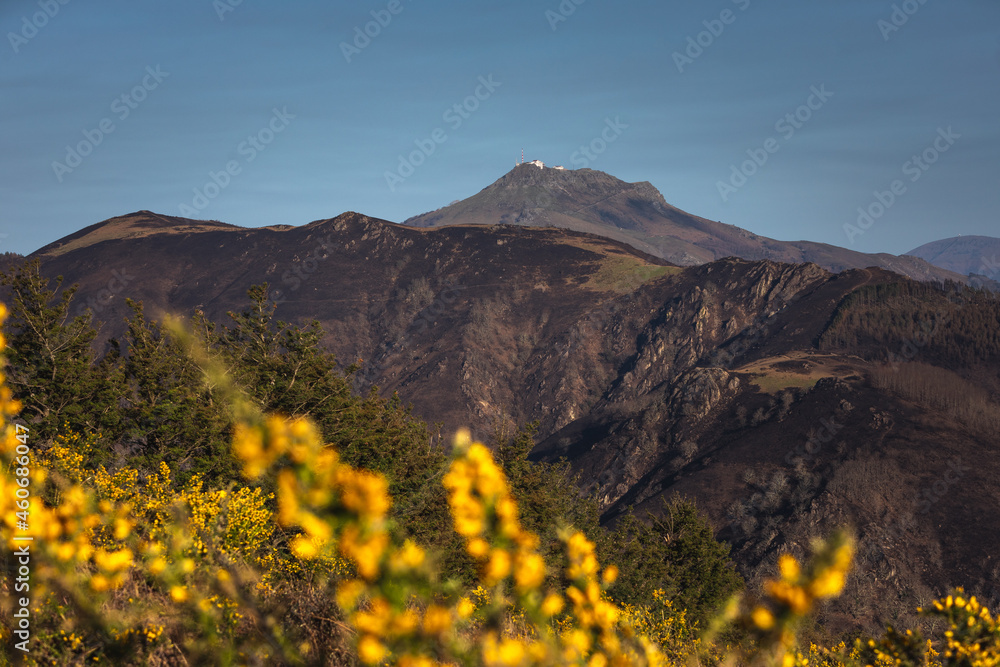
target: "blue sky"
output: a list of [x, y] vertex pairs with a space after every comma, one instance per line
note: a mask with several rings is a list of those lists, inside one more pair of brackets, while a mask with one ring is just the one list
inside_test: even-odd
[[[629, 181], [651, 181], [674, 206], [779, 239], [824, 241], [868, 252], [902, 253], [922, 243], [959, 234], [1000, 235], [1000, 4], [992, 0], [829, 0], [682, 0], [664, 3], [591, 0], [476, 2], [401, 0], [334, 2], [248, 0], [98, 1], [5, 0], [0, 5], [0, 249], [27, 253], [90, 224], [139, 209], [253, 226], [306, 223], [352, 210], [398, 222], [475, 193], [508, 171], [521, 154], [571, 168], [586, 165]], [[859, 207], [874, 215], [859, 228]]]

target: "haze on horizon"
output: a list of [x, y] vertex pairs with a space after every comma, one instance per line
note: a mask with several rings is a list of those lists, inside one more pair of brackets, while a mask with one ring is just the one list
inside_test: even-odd
[[[26, 253], [103, 219], [141, 209], [242, 225], [302, 224], [351, 210], [397, 222], [472, 195], [502, 175], [520, 158], [602, 170], [626, 181], [651, 181], [675, 207], [782, 240], [812, 239], [866, 252], [901, 253], [931, 241], [960, 234], [997, 236], [1000, 199], [1000, 5], [982, 0], [848, 0], [837, 4], [747, 0], [612, 3], [595, 0], [514, 1], [500, 4], [379, 0], [348, 6], [305, 1], [290, 6], [267, 0], [180, 0], [169, 5], [80, 3], [67, 0], [13, 0], [0, 5], [3, 150], [0, 154], [0, 249]], [[862, 234], [847, 234], [843, 225], [857, 223], [858, 207], [880, 214]]]

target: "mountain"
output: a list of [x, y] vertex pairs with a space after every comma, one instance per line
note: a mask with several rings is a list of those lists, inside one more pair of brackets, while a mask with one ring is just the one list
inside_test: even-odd
[[[358, 378], [361, 385], [376, 383], [387, 391], [398, 390], [426, 417], [444, 422], [450, 431], [471, 420], [487, 425], [515, 400], [511, 386], [485, 401], [478, 384], [455, 381], [476, 365], [455, 354], [457, 349], [470, 358], [489, 348], [490, 327], [525, 298], [546, 330], [568, 326], [570, 319], [610, 295], [633, 289], [645, 279], [679, 269], [613, 240], [556, 229], [453, 227], [441, 231], [411, 228], [353, 213], [296, 227], [243, 228], [219, 223], [203, 223], [141, 211], [94, 225], [36, 251], [46, 273], [80, 285], [75, 313], [82, 314], [88, 307], [101, 324], [100, 340], [122, 336], [129, 311], [125, 299], [144, 301], [150, 314], [203, 312], [211, 321], [226, 322], [228, 312], [241, 309], [249, 286], [268, 281], [279, 318], [291, 321], [318, 319], [326, 328], [327, 342], [342, 360], [368, 359]], [[530, 343], [529, 329], [502, 332], [523, 347]], [[504, 363], [508, 376], [517, 370], [512, 359]]]
[[[353, 213], [304, 225], [250, 229], [162, 216], [142, 210], [88, 228], [37, 251], [44, 275], [77, 284], [76, 313], [88, 308], [101, 326], [101, 341], [124, 331], [125, 298], [143, 300], [148, 314], [201, 312], [218, 324], [247, 305], [246, 289], [267, 280], [279, 320], [321, 322], [327, 334], [324, 342], [345, 363], [361, 359], [356, 389], [396, 393], [444, 436], [463, 424], [485, 439], [499, 425], [540, 420], [534, 460], [567, 459], [579, 474], [582, 487], [601, 499], [604, 522], [614, 522], [626, 506], [657, 513], [665, 497], [678, 493], [697, 500], [754, 588], [784, 550], [801, 555], [811, 539], [847, 522], [859, 536], [859, 570], [826, 619], [834, 627], [873, 626], [958, 584], [995, 603], [1000, 602], [1000, 515], [1000, 441], [1000, 318], [997, 297], [958, 286], [923, 285], [876, 267], [832, 273], [819, 266], [727, 258], [682, 268], [605, 236], [523, 225], [407, 227]], [[573, 176], [604, 179], [597, 171]]]
[[1000, 278], [1000, 238], [981, 236], [959, 236], [932, 242], [909, 251], [907, 255], [917, 257], [944, 269], [965, 275], [975, 274], [996, 280]]
[[[829, 275], [817, 267], [720, 260], [643, 287], [619, 307], [623, 315], [593, 328], [583, 341], [587, 351], [572, 355], [562, 367], [574, 368], [590, 362], [593, 376], [619, 369], [572, 421], [554, 425], [532, 453], [537, 461], [569, 460], [587, 492], [595, 494], [604, 505], [603, 521], [612, 522], [626, 509], [658, 514], [673, 493], [695, 499], [727, 542], [754, 590], [784, 551], [800, 552], [813, 536], [829, 533], [836, 525], [851, 524], [860, 538], [860, 567], [851, 584], [855, 604], [838, 607], [827, 621], [847, 628], [855, 619], [886, 619], [889, 609], [904, 600], [926, 600], [946, 582], [964, 581], [981, 595], [1000, 603], [1000, 560], [975, 542], [985, 536], [1000, 536], [1000, 522], [972, 529], [978, 514], [962, 504], [981, 492], [1000, 502], [1000, 468], [979, 469], [978, 461], [995, 458], [1000, 448], [1000, 299], [994, 296], [928, 291], [876, 269]], [[962, 357], [962, 347], [985, 334], [989, 352]], [[986, 334], [974, 321], [989, 322]]]
[[964, 280], [964, 276], [931, 265], [915, 257], [860, 253], [831, 245], [806, 241], [786, 242], [763, 237], [738, 227], [697, 217], [669, 205], [659, 191], [648, 182], [628, 183], [602, 172], [589, 169], [569, 170], [545, 167], [535, 162], [521, 164], [475, 195], [438, 210], [409, 218], [403, 224], [421, 227], [436, 227], [460, 224], [504, 224], [565, 228], [609, 237], [680, 266], [696, 265], [729, 256], [797, 263], [813, 262], [833, 272], [855, 268], [880, 267], [920, 280]]

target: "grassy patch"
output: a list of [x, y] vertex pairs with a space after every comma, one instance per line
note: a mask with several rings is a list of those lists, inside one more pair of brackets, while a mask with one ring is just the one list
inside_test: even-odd
[[620, 256], [605, 259], [598, 270], [590, 276], [584, 286], [592, 289], [605, 291], [628, 292], [653, 279], [669, 274], [678, 273], [681, 269], [677, 267], [647, 264], [637, 259]]

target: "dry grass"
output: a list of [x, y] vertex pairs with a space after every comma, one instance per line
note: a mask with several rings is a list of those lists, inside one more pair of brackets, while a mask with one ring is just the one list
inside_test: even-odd
[[803, 350], [755, 361], [735, 370], [752, 376], [750, 381], [766, 393], [773, 394], [789, 388], [812, 389], [817, 381], [825, 377], [847, 378], [854, 375], [861, 376], [856, 367], [857, 360], [843, 357], [838, 355], [822, 354]]
[[642, 284], [665, 275], [677, 273], [681, 271], [680, 267], [664, 266], [647, 264], [637, 259], [624, 256], [613, 256], [605, 259], [598, 270], [582, 285], [587, 289], [625, 293], [633, 291]]
[[46, 253], [46, 257], [54, 257], [110, 240], [133, 239], [164, 233], [174, 234], [226, 230], [239, 230], [235, 226], [213, 221], [200, 222], [196, 225], [172, 225], [168, 223], [161, 225], [149, 224], [149, 216], [137, 215], [112, 220], [93, 231], [70, 241]]

